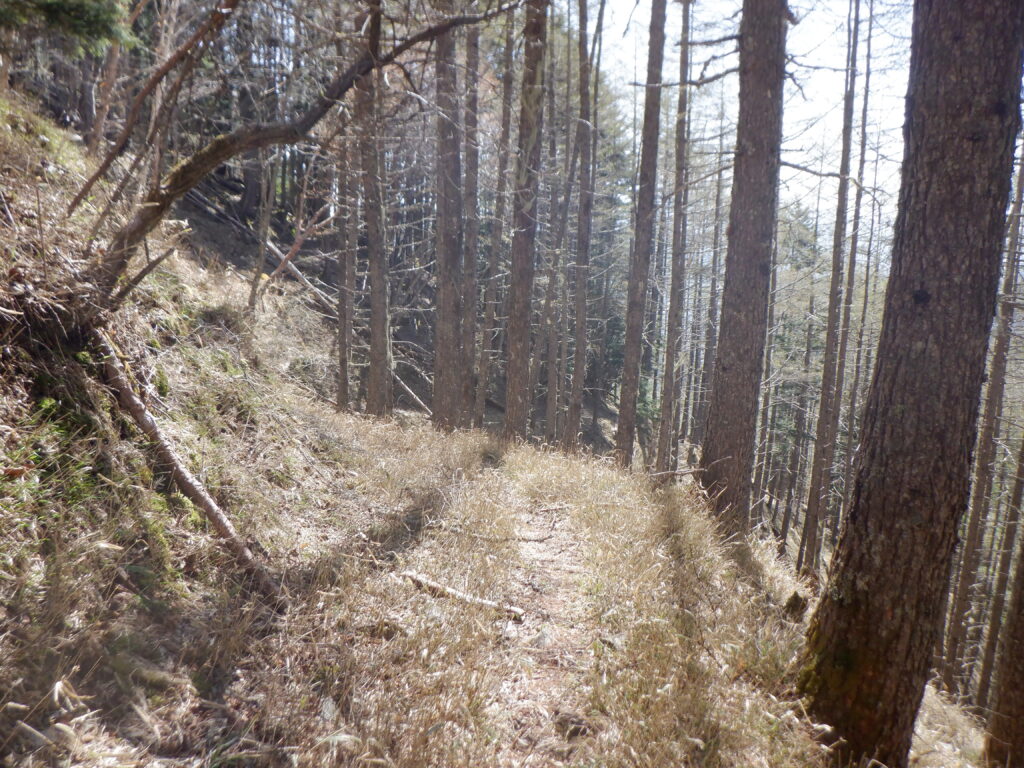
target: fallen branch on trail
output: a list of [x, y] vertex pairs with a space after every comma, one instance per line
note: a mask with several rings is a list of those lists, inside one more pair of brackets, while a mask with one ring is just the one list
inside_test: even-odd
[[467, 531], [457, 527], [447, 526], [440, 529], [445, 532], [497, 543], [517, 542], [530, 543], [539, 543], [551, 539], [554, 535], [553, 533], [538, 537], [522, 536], [493, 536]]
[[183, 495], [191, 501], [205, 516], [239, 564], [251, 574], [260, 592], [275, 601], [278, 607], [284, 607], [286, 600], [281, 588], [261, 563], [256, 561], [251, 551], [239, 535], [230, 520], [206, 490], [202, 484], [185, 466], [151, 414], [133, 389], [127, 373], [111, 343], [100, 331], [94, 331], [92, 338], [103, 355], [104, 374], [108, 384], [117, 395], [120, 405], [133, 419], [139, 428], [151, 442], [161, 462], [170, 467], [173, 481]]
[[513, 621], [520, 623], [524, 621], [524, 611], [516, 607], [508, 605], [502, 605], [493, 601], [473, 596], [468, 594], [440, 584], [420, 574], [410, 571], [405, 571], [398, 575], [408, 580], [418, 588], [434, 597], [454, 599], [465, 603], [489, 608], [507, 616]]

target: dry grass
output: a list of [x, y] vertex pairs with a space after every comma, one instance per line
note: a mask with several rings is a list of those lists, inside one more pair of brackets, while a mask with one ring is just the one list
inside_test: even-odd
[[[140, 484], [123, 480], [115, 498], [136, 511], [164, 497], [168, 503], [133, 524], [129, 558], [82, 526], [60, 562], [72, 585], [58, 604], [47, 573], [55, 561], [27, 542], [37, 605], [60, 605], [79, 634], [59, 623], [46, 653], [59, 663], [33, 667], [37, 729], [56, 741], [59, 723], [73, 728], [76, 742], [35, 752], [16, 736], [17, 765], [34, 765], [54, 754], [72, 755], [82, 765], [384, 765], [408, 768], [431, 766], [815, 766], [828, 761], [791, 690], [790, 671], [804, 627], [787, 619], [781, 607], [799, 584], [766, 544], [752, 543], [742, 573], [720, 541], [695, 489], [684, 485], [661, 490], [596, 458], [574, 457], [523, 446], [506, 452], [484, 433], [439, 434], [417, 414], [403, 413], [391, 422], [335, 413], [294, 378], [294, 361], [326, 358], [317, 318], [289, 291], [274, 297], [252, 333], [240, 308], [245, 282], [230, 270], [203, 271], [179, 261], [147, 288], [130, 352], [167, 430], [222, 503], [284, 575], [294, 609], [278, 617], [241, 591], [230, 566], [188, 504], [167, 492], [158, 472]], [[929, 696], [914, 757], [917, 765], [969, 766], [977, 735], [954, 707]], [[428, 595], [395, 575], [409, 568], [462, 592], [524, 607], [528, 620], [520, 627], [487, 608]], [[160, 587], [132, 593], [104, 593], [94, 577], [130, 563], [150, 570], [161, 561], [168, 569]], [[524, 546], [524, 520], [549, 517], [557, 538]], [[92, 697], [88, 705], [54, 704], [53, 686], [68, 681]], [[558, 711], [577, 713], [587, 725], [583, 735], [557, 734]], [[49, 490], [65, 494], [72, 474]], [[285, 336], [291, 323], [306, 330], [295, 337]], [[106, 616], [99, 632], [89, 611]], [[553, 647], [535, 645], [544, 636], [554, 637]]]
[[581, 584], [599, 638], [586, 679], [591, 710], [604, 725], [598, 737], [584, 748], [585, 759], [604, 765], [660, 765], [809, 766], [823, 764], [822, 754], [799, 715], [799, 704], [785, 699], [785, 670], [799, 643], [799, 629], [785, 623], [775, 609], [755, 607], [762, 600], [736, 576], [694, 491], [681, 486], [656, 493], [642, 477], [620, 473], [605, 462], [545, 454], [523, 449], [506, 459], [514, 479], [537, 498], [565, 500], [570, 506], [574, 523], [587, 542], [587, 572]]
[[[827, 759], [792, 693], [790, 672], [804, 629], [781, 608], [799, 584], [767, 545], [751, 542], [740, 567], [722, 545], [697, 493], [688, 485], [660, 489], [603, 461], [521, 446], [507, 451], [483, 432], [438, 434], [419, 413], [400, 412], [390, 421], [336, 413], [327, 403], [333, 366], [329, 327], [290, 284], [269, 294], [255, 322], [245, 314], [246, 278], [216, 262], [198, 265], [183, 251], [150, 277], [118, 321], [117, 339], [162, 425], [188, 462], [287, 586], [293, 608], [279, 616], [255, 598], [191, 505], [177, 494], [95, 379], [92, 360], [69, 351], [44, 360], [23, 357], [5, 369], [1, 466], [27, 471], [0, 476], [0, 754], [9, 766], [450, 766], [818, 766]], [[50, 242], [74, 245], [76, 222], [29, 221], [32, 168], [6, 166], [20, 182], [3, 201], [17, 216], [5, 262], [63, 263], [69, 256]], [[977, 729], [954, 706], [928, 693], [913, 758], [921, 766], [969, 766], [978, 748]], [[43, 123], [20, 116], [0, 138], [0, 153], [34, 152], [59, 170], [43, 168], [47, 211], [58, 211], [85, 165], [62, 136], [42, 143]], [[521, 625], [484, 606], [430, 595], [397, 575], [413, 570], [457, 591], [524, 609]]]
[[911, 754], [910, 765], [925, 768], [975, 768], [982, 765], [983, 729], [978, 721], [948, 699], [945, 695], [929, 685], [926, 689], [915, 727], [915, 736]]

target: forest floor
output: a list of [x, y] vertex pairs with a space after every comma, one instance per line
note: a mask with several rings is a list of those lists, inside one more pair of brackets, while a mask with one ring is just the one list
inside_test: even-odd
[[[5, 346], [0, 368], [0, 760], [4, 766], [615, 766], [805, 767], [828, 763], [792, 686], [807, 615], [785, 609], [792, 593], [810, 594], [770, 543], [753, 540], [742, 565], [719, 536], [698, 491], [686, 483], [657, 488], [642, 473], [624, 473], [599, 456], [572, 456], [532, 445], [506, 446], [484, 431], [438, 433], [420, 413], [400, 410], [388, 421], [335, 412], [328, 400], [333, 388], [331, 326], [291, 283], [269, 292], [255, 320], [244, 313], [249, 278], [214, 257], [201, 261], [171, 226], [150, 247], [180, 251], [149, 278], [111, 330], [162, 428], [289, 594], [289, 609], [277, 613], [252, 592], [201, 516], [174, 488], [131, 424], [120, 415], [87, 353], [70, 349], [38, 350], [11, 322], [0, 329]], [[55, 269], [74, 254], [79, 224], [62, 216], [65, 201], [88, 167], [74, 145], [20, 104], [0, 103], [0, 237], [10, 244], [0, 268], [24, 281], [38, 261]], [[918, 726], [913, 765], [949, 768], [974, 765], [981, 739], [970, 718], [929, 689]]]

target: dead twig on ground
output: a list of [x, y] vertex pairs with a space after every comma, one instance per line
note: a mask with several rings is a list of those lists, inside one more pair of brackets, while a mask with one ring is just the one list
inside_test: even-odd
[[419, 589], [435, 597], [452, 599], [474, 605], [490, 608], [505, 615], [515, 622], [520, 623], [524, 621], [525, 615], [523, 610], [513, 606], [500, 604], [494, 601], [477, 597], [443, 585], [413, 571], [405, 571], [398, 575], [408, 580]]

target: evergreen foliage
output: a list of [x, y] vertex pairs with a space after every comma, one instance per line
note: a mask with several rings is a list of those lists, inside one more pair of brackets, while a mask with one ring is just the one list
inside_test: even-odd
[[1, 0], [0, 5], [0, 28], [16, 29], [22, 32], [44, 29], [64, 34], [80, 48], [92, 52], [97, 52], [114, 40], [125, 41], [129, 33], [125, 26], [126, 9], [123, 0]]

